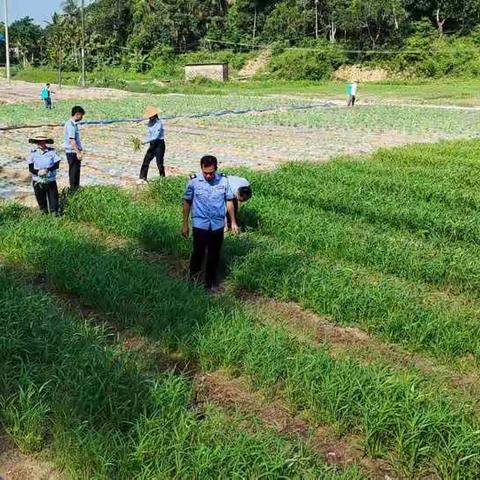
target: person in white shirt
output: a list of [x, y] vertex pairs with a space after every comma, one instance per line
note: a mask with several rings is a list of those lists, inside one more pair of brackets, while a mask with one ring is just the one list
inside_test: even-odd
[[[231, 189], [234, 195], [234, 199], [233, 202], [235, 215], [236, 219], [238, 215], [239, 204], [246, 202], [251, 199], [252, 195], [252, 190], [250, 182], [246, 179], [242, 177], [236, 176], [228, 176], [228, 181]], [[231, 226], [231, 221], [230, 217], [227, 212], [226, 221], [226, 229], [229, 230]]]

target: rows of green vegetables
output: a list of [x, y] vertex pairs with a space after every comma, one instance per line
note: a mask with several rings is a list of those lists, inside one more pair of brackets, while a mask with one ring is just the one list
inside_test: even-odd
[[[345, 164], [341, 162], [322, 167], [309, 166], [301, 176], [298, 166], [289, 166], [268, 174], [250, 172], [255, 192], [254, 198], [242, 209], [241, 218], [253, 228], [239, 237], [227, 238], [225, 252], [232, 275], [230, 279], [238, 288], [259, 291], [283, 300], [294, 300], [320, 314], [327, 315], [340, 324], [358, 325], [370, 332], [402, 344], [412, 350], [420, 350], [441, 358], [458, 359], [472, 355], [476, 362], [480, 356], [478, 313], [479, 259], [478, 245], [434, 235], [416, 232], [399, 224], [379, 223], [361, 215], [345, 214], [323, 209], [313, 197], [330, 191], [331, 185], [321, 179], [322, 175], [337, 175], [336, 168], [345, 172]], [[75, 220], [94, 224], [106, 231], [139, 241], [144, 247], [187, 258], [190, 245], [179, 236], [181, 194], [186, 180], [178, 178], [152, 184], [147, 194], [133, 202], [129, 194], [114, 188], [87, 189], [71, 200], [65, 214]], [[361, 204], [363, 196], [346, 184], [344, 190]], [[424, 218], [439, 208], [437, 202], [431, 202], [424, 212]], [[380, 204], [387, 194], [372, 187], [370, 196], [381, 195]], [[449, 223], [455, 212], [447, 210], [443, 214]], [[316, 189], [310, 189], [311, 177], [316, 179]], [[440, 232], [446, 228], [440, 220], [436, 223]], [[313, 195], [309, 202], [302, 200], [305, 194]], [[352, 164], [353, 173], [357, 170], [358, 164]]]
[[[0, 266], [0, 306], [2, 313], [0, 324], [0, 424], [23, 452], [37, 452], [45, 449], [68, 478], [88, 479], [241, 478], [296, 478], [353, 479], [361, 477], [355, 467], [341, 472], [321, 464], [320, 458], [308, 451], [297, 440], [289, 440], [262, 428], [254, 418], [248, 419], [249, 429], [245, 428], [245, 416], [226, 415], [209, 405], [199, 412], [193, 404], [194, 396], [191, 383], [186, 377], [169, 373], [146, 374], [140, 370], [133, 357], [116, 345], [110, 344], [102, 329], [93, 327], [58, 305], [50, 294], [33, 286], [32, 271], [45, 271], [53, 283], [95, 305], [104, 293], [111, 295], [109, 304], [100, 304], [98, 309], [128, 323], [142, 319], [143, 326], [150, 330], [149, 311], [155, 322], [154, 328], [160, 336], [162, 328], [161, 318], [181, 318], [184, 300], [189, 302], [191, 329], [195, 326], [194, 313], [205, 315], [208, 300], [183, 289], [183, 298], [169, 299], [167, 295], [179, 294], [179, 284], [166, 279], [159, 273], [147, 280], [154, 270], [143, 270], [125, 262], [119, 252], [110, 254], [93, 239], [77, 238], [74, 231], [39, 219], [21, 219], [11, 211], [3, 213], [3, 222], [10, 218], [20, 222], [18, 234], [26, 241], [26, 258], [33, 252], [32, 262], [26, 262], [29, 272], [19, 270], [21, 262], [13, 270]], [[2, 247], [7, 247], [6, 257], [20, 261], [22, 248], [16, 248], [3, 237]], [[80, 256], [79, 263], [98, 262], [94, 269], [75, 273], [75, 258]], [[141, 307], [149, 299], [141, 298], [147, 288], [161, 299]], [[134, 282], [122, 284], [131, 274], [136, 275]], [[85, 286], [81, 275], [87, 275], [91, 281]], [[103, 290], [109, 282], [109, 275], [113, 278], [108, 291]], [[129, 310], [124, 316], [121, 310], [130, 304]], [[121, 308], [111, 308], [116, 300]], [[11, 235], [15, 230], [4, 224]], [[72, 268], [59, 267], [63, 263], [69, 264]], [[185, 331], [185, 326], [178, 326], [177, 331]]]
[[310, 102], [300, 99], [292, 99], [279, 97], [229, 95], [173, 95], [153, 96], [141, 95], [115, 99], [60, 101], [54, 103], [54, 109], [50, 111], [45, 110], [41, 102], [32, 102], [20, 104], [10, 104], [0, 105], [0, 113], [1, 123], [7, 125], [20, 125], [43, 124], [66, 121], [69, 117], [72, 106], [80, 103], [87, 111], [85, 120], [100, 120], [126, 118], [142, 118], [147, 105], [156, 105], [161, 111], [162, 116], [206, 113], [227, 110], [240, 110], [279, 107], [293, 105], [306, 105]]
[[[5, 211], [0, 236], [0, 254], [9, 261], [46, 275], [50, 285], [78, 298], [121, 325], [131, 327], [160, 341], [167, 351], [180, 349], [187, 358], [199, 359], [204, 369], [227, 367], [235, 372], [248, 375], [256, 385], [268, 391], [276, 391], [298, 409], [308, 411], [311, 418], [335, 423], [341, 432], [355, 432], [362, 436], [367, 455], [385, 457], [402, 477], [431, 474], [444, 478], [476, 478], [480, 470], [480, 456], [477, 449], [479, 424], [472, 407], [449, 393], [423, 385], [422, 378], [416, 375], [400, 373], [388, 368], [363, 365], [353, 360], [339, 360], [329, 354], [328, 348], [315, 348], [291, 336], [281, 329], [260, 324], [231, 299], [211, 300], [197, 288], [167, 276], [164, 265], [146, 260], [131, 244], [115, 249], [107, 248], [97, 233], [85, 233], [67, 219], [50, 219], [37, 215]], [[145, 436], [153, 444], [163, 438], [161, 428], [153, 422], [154, 431]], [[216, 428], [209, 428], [209, 434], [216, 436]], [[155, 461], [162, 463], [156, 454]]]
[[258, 115], [245, 115], [237, 117], [225, 117], [218, 120], [219, 123], [231, 125], [246, 126], [280, 126], [331, 129], [347, 129], [352, 131], [403, 132], [413, 134], [440, 134], [459, 136], [477, 136], [480, 128], [480, 112], [476, 110], [464, 110], [430, 107], [392, 106], [360, 106], [354, 109], [337, 108], [323, 109], [316, 109], [304, 111], [263, 113]]

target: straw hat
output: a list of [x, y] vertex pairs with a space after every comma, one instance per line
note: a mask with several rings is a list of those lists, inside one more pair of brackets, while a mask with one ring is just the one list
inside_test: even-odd
[[158, 108], [153, 106], [147, 106], [145, 110], [145, 118], [150, 118], [156, 116], [154, 115], [159, 115], [160, 112]]
[[54, 142], [53, 138], [47, 133], [41, 133], [29, 138], [29, 143], [35, 144], [40, 142], [44, 142], [47, 144], [53, 144]]

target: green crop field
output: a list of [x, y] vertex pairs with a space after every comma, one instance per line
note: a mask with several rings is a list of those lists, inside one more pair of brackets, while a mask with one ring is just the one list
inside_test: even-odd
[[476, 110], [446, 109], [434, 107], [366, 106], [352, 110], [341, 108], [320, 108], [304, 110], [269, 112], [254, 115], [228, 116], [222, 117], [219, 121], [224, 124], [244, 126], [283, 126], [294, 127], [339, 129], [387, 132], [391, 131], [424, 134], [442, 134], [446, 136], [476, 136], [480, 130], [480, 112]]
[[[0, 306], [3, 314], [0, 323], [0, 422], [18, 449], [51, 460], [67, 478], [129, 479], [198, 478], [283, 478], [316, 479], [407, 478], [476, 479], [480, 477], [480, 422], [478, 406], [480, 363], [480, 215], [480, 141], [466, 140], [382, 150], [366, 158], [345, 157], [326, 164], [292, 163], [271, 171], [238, 170], [252, 181], [254, 196], [240, 211], [243, 233], [225, 239], [224, 293], [213, 297], [188, 282], [186, 272], [191, 243], [180, 236], [183, 176], [152, 181], [146, 189], [134, 191], [113, 187], [89, 187], [66, 199], [62, 218], [48, 218], [15, 203], [0, 204]], [[448, 112], [449, 128], [474, 132], [473, 119]], [[285, 120], [317, 125], [325, 117], [316, 113]], [[381, 110], [359, 112], [355, 122], [376, 120]], [[417, 112], [400, 112], [407, 128]], [[428, 118], [422, 125], [431, 128]]]

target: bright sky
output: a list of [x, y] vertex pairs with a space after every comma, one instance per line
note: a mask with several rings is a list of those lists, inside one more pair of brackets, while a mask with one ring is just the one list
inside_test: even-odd
[[[56, 11], [60, 10], [62, 0], [7, 0], [9, 8], [9, 18], [10, 22], [26, 16], [30, 16], [38, 23], [44, 26], [43, 21], [51, 19], [52, 14]], [[0, 16], [3, 22], [3, 2], [6, 0], [0, 0], [0, 4], [2, 8]]]

